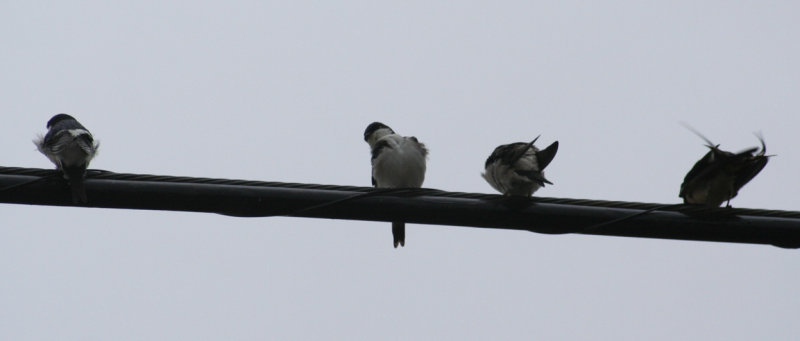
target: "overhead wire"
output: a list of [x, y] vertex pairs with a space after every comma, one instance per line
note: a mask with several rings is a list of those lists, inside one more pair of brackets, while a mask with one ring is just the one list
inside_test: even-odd
[[[524, 230], [552, 234], [575, 233], [721, 241], [735, 241], [765, 243], [787, 247], [800, 246], [800, 212], [741, 208], [714, 208], [692, 205], [542, 197], [514, 198], [494, 194], [451, 192], [428, 188], [377, 189], [368, 187], [173, 176], [121, 173], [92, 169], [87, 172], [86, 184], [93, 207], [175, 210], [209, 212], [246, 217], [282, 216], [391, 221], [402, 220], [413, 223], [453, 225]], [[57, 195], [65, 190], [64, 181], [56, 170], [0, 166], [0, 202], [71, 206], [71, 202]], [[161, 195], [163, 191], [169, 192], [168, 199]], [[767, 229], [758, 227], [765, 224], [771, 227]]]

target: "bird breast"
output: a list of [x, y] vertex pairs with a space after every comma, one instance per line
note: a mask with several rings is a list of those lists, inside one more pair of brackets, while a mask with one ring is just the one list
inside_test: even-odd
[[409, 139], [394, 135], [398, 137], [385, 136], [384, 139], [389, 138], [388, 146], [382, 149], [380, 154], [373, 161], [373, 175], [378, 188], [392, 188], [421, 187], [424, 180], [424, 176], [426, 168], [425, 158], [416, 142]]

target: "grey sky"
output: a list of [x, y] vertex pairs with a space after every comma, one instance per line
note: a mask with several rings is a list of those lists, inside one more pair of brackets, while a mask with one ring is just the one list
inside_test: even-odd
[[[4, 133], [0, 135], [1, 165], [52, 168], [31, 142], [55, 112], [76, 116], [102, 143], [92, 168], [121, 172], [370, 186], [369, 151], [361, 136], [366, 125], [379, 119], [401, 134], [416, 136], [431, 149], [425, 186], [447, 190], [494, 193], [479, 175], [486, 157], [497, 145], [541, 136], [540, 145], [560, 140], [560, 151], [546, 172], [555, 185], [536, 192], [541, 196], [675, 203], [683, 175], [706, 150], [703, 141], [678, 124], [685, 120], [727, 150], [740, 150], [758, 143], [752, 132], [763, 131], [769, 152], [779, 155], [731, 203], [737, 207], [797, 210], [800, 167], [797, 132], [800, 119], [800, 27], [797, 3], [785, 1], [667, 1], [545, 2], [411, 1], [384, 3], [367, 1], [193, 2], [136, 1], [128, 3], [100, 1], [63, 2], [9, 1], [0, 4], [0, 41], [3, 45], [0, 90]], [[393, 250], [389, 223], [279, 218], [244, 219], [205, 214], [2, 205], [0, 232], [0, 339], [15, 340], [511, 339], [794, 340], [800, 331], [800, 279], [798, 251], [763, 246], [532, 233], [409, 224], [406, 248]]]

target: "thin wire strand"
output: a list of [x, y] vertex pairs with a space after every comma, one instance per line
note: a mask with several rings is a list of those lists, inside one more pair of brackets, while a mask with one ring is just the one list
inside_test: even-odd
[[671, 205], [663, 205], [655, 207], [639, 212], [626, 216], [614, 219], [610, 221], [592, 225], [588, 227], [582, 229], [578, 232], [584, 233], [598, 230], [598, 229], [610, 226], [628, 220], [641, 216], [648, 214], [654, 211], [682, 206], [684, 204], [673, 204]]
[[0, 193], [1, 193], [15, 189], [20, 188], [31, 185], [35, 183], [47, 180], [51, 178], [55, 178], [58, 173], [54, 173], [49, 175], [39, 177], [22, 183], [11, 185], [1, 188], [0, 189]]

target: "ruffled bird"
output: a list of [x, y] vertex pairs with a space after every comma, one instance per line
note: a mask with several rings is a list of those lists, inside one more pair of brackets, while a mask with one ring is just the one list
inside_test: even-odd
[[498, 146], [488, 158], [485, 163], [485, 172], [481, 175], [491, 186], [503, 194], [511, 196], [530, 196], [540, 188], [553, 183], [545, 178], [544, 171], [556, 155], [559, 144], [557, 140], [541, 151], [533, 145], [539, 139], [538, 135], [534, 140], [528, 143], [520, 142]]
[[766, 165], [770, 156], [766, 155], [766, 147], [763, 138], [757, 135], [762, 148], [754, 147], [735, 153], [722, 150], [698, 132], [687, 126], [691, 130], [703, 139], [710, 150], [698, 161], [694, 165], [685, 177], [680, 189], [679, 196], [688, 204], [698, 204], [713, 207], [717, 207], [727, 201], [727, 206], [730, 207], [730, 200], [737, 196], [739, 190], [759, 173]]
[[[419, 188], [423, 184], [426, 168], [426, 158], [428, 154], [427, 148], [414, 137], [407, 137], [396, 134], [391, 128], [380, 122], [374, 122], [368, 126], [364, 132], [364, 139], [369, 145], [371, 149], [372, 179], [372, 185], [378, 188]], [[403, 221], [392, 222], [393, 243], [395, 248], [405, 245], [405, 226]]]
[[95, 155], [99, 146], [99, 142], [95, 141], [91, 133], [73, 117], [64, 113], [53, 116], [47, 123], [48, 132], [42, 137], [37, 138], [34, 142], [40, 152], [47, 156], [50, 161], [54, 163], [63, 176], [68, 182], [70, 186], [74, 203], [88, 203], [83, 182], [88, 165]]

